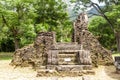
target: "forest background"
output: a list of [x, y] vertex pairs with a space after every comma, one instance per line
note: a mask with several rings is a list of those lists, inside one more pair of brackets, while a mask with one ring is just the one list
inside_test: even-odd
[[[66, 2], [66, 0], [0, 0], [0, 52], [12, 52], [16, 50], [25, 46], [33, 43], [36, 36], [38, 32], [45, 31], [52, 31], [56, 32], [56, 38], [58, 42], [70, 42], [71, 40], [72, 33], [73, 29], [73, 23], [75, 19], [80, 13], [85, 11], [88, 13], [89, 19], [88, 29], [92, 32], [104, 47], [113, 51], [120, 51], [120, 4], [120, 0], [98, 0], [98, 4], [102, 10], [102, 13], [103, 13], [107, 16], [111, 23], [113, 27], [112, 30], [109, 24], [104, 18], [99, 11], [98, 13], [91, 5], [91, 8], [85, 5], [90, 5], [92, 1], [88, 0], [70, 0]], [[104, 5], [99, 5], [99, 4], [103, 4]]]

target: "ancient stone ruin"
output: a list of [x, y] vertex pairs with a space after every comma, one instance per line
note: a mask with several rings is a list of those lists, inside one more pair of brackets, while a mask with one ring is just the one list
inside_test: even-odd
[[120, 57], [118, 56], [116, 56], [115, 59], [115, 63], [114, 64], [116, 68], [116, 72], [120, 74]]
[[[40, 76], [44, 74], [47, 75], [46, 72], [48, 70], [55, 70], [55, 74], [58, 76], [63, 74], [60, 72], [64, 71], [65, 74], [66, 72], [66, 75], [71, 75], [67, 72], [71, 72], [77, 75], [76, 72], [80, 74], [78, 75], [81, 75], [82, 71], [86, 70], [86, 73], [90, 73], [92, 69], [93, 66], [98, 66], [99, 64], [104, 65], [112, 64], [113, 62], [111, 54], [111, 52], [103, 47], [101, 45], [97, 39], [93, 36], [91, 32], [89, 32], [87, 27], [88, 21], [87, 15], [85, 13], [81, 13], [78, 17], [74, 23], [74, 30], [72, 40], [72, 42], [68, 43], [61, 43], [57, 42], [56, 43], [55, 34], [54, 32], [39, 32], [35, 40], [34, 44], [31, 45], [23, 48], [16, 51], [11, 62], [11, 65], [18, 66], [33, 66], [34, 69], [38, 70], [38, 76]], [[59, 75], [58, 73], [59, 71]]]
[[81, 13], [83, 14], [80, 14], [74, 23], [74, 28], [73, 41], [76, 42], [77, 42], [83, 46], [83, 49], [88, 50], [90, 51], [93, 65], [96, 66], [100, 64], [105, 65], [105, 64], [109, 64], [113, 63], [112, 57], [111, 54], [112, 54], [110, 50], [105, 49], [99, 42], [93, 34], [89, 31], [88, 30], [87, 26], [88, 24], [88, 20], [87, 18], [86, 20], [87, 16], [85, 13]]

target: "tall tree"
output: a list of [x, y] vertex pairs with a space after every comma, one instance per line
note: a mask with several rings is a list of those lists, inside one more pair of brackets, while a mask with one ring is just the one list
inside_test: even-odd
[[120, 15], [119, 17], [120, 11], [120, 5], [112, 5], [112, 10], [107, 12], [106, 14], [109, 18], [112, 24], [113, 24], [114, 30], [114, 34], [116, 38], [117, 48], [117, 49], [120, 53]]
[[33, 21], [32, 19], [34, 15], [33, 15], [31, 10], [30, 9], [30, 2], [29, 2], [26, 0], [1, 0], [0, 3], [2, 4], [3, 8], [1, 9], [1, 13], [0, 13], [2, 25], [1, 28], [7, 28], [6, 31], [7, 29], [6, 34], [7, 32], [6, 36], [11, 37], [13, 40], [15, 45], [15, 49], [18, 49], [20, 46], [20, 42], [22, 42], [22, 38], [24, 34], [27, 34], [27, 36], [31, 37], [31, 38], [35, 36], [34, 29], [32, 25]]

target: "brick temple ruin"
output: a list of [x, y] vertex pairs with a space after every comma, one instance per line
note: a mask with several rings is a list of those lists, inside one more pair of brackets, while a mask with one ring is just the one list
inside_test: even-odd
[[[28, 46], [21, 49], [18, 49], [15, 53], [11, 62], [11, 65], [18, 66], [33, 66], [33, 68], [39, 70], [43, 69], [61, 71], [80, 71], [85, 70], [87, 71], [92, 70], [92, 66], [105, 65], [113, 64], [112, 56], [111, 55], [111, 51], [108, 50], [103, 47], [102, 46], [92, 33], [88, 31], [87, 24], [88, 26], [88, 18], [86, 14], [85, 13], [81, 13], [78, 17], [74, 23], [73, 28], [74, 29], [73, 33], [72, 42], [68, 43], [64, 43], [56, 42], [55, 36], [56, 36], [54, 32], [42, 32], [38, 33], [38, 34], [33, 45]], [[42, 72], [38, 71], [38, 76], [41, 76], [41, 73]], [[74, 72], [73, 74], [75, 74]]]

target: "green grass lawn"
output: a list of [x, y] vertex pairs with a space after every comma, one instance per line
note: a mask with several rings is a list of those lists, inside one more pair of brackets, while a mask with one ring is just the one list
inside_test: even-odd
[[120, 53], [113, 53], [112, 55], [113, 57], [118, 56], [120, 56]]
[[120, 56], [120, 53], [114, 53], [112, 54], [113, 60], [115, 56]]
[[0, 60], [7, 60], [12, 59], [13, 53], [14, 52], [0, 52]]

